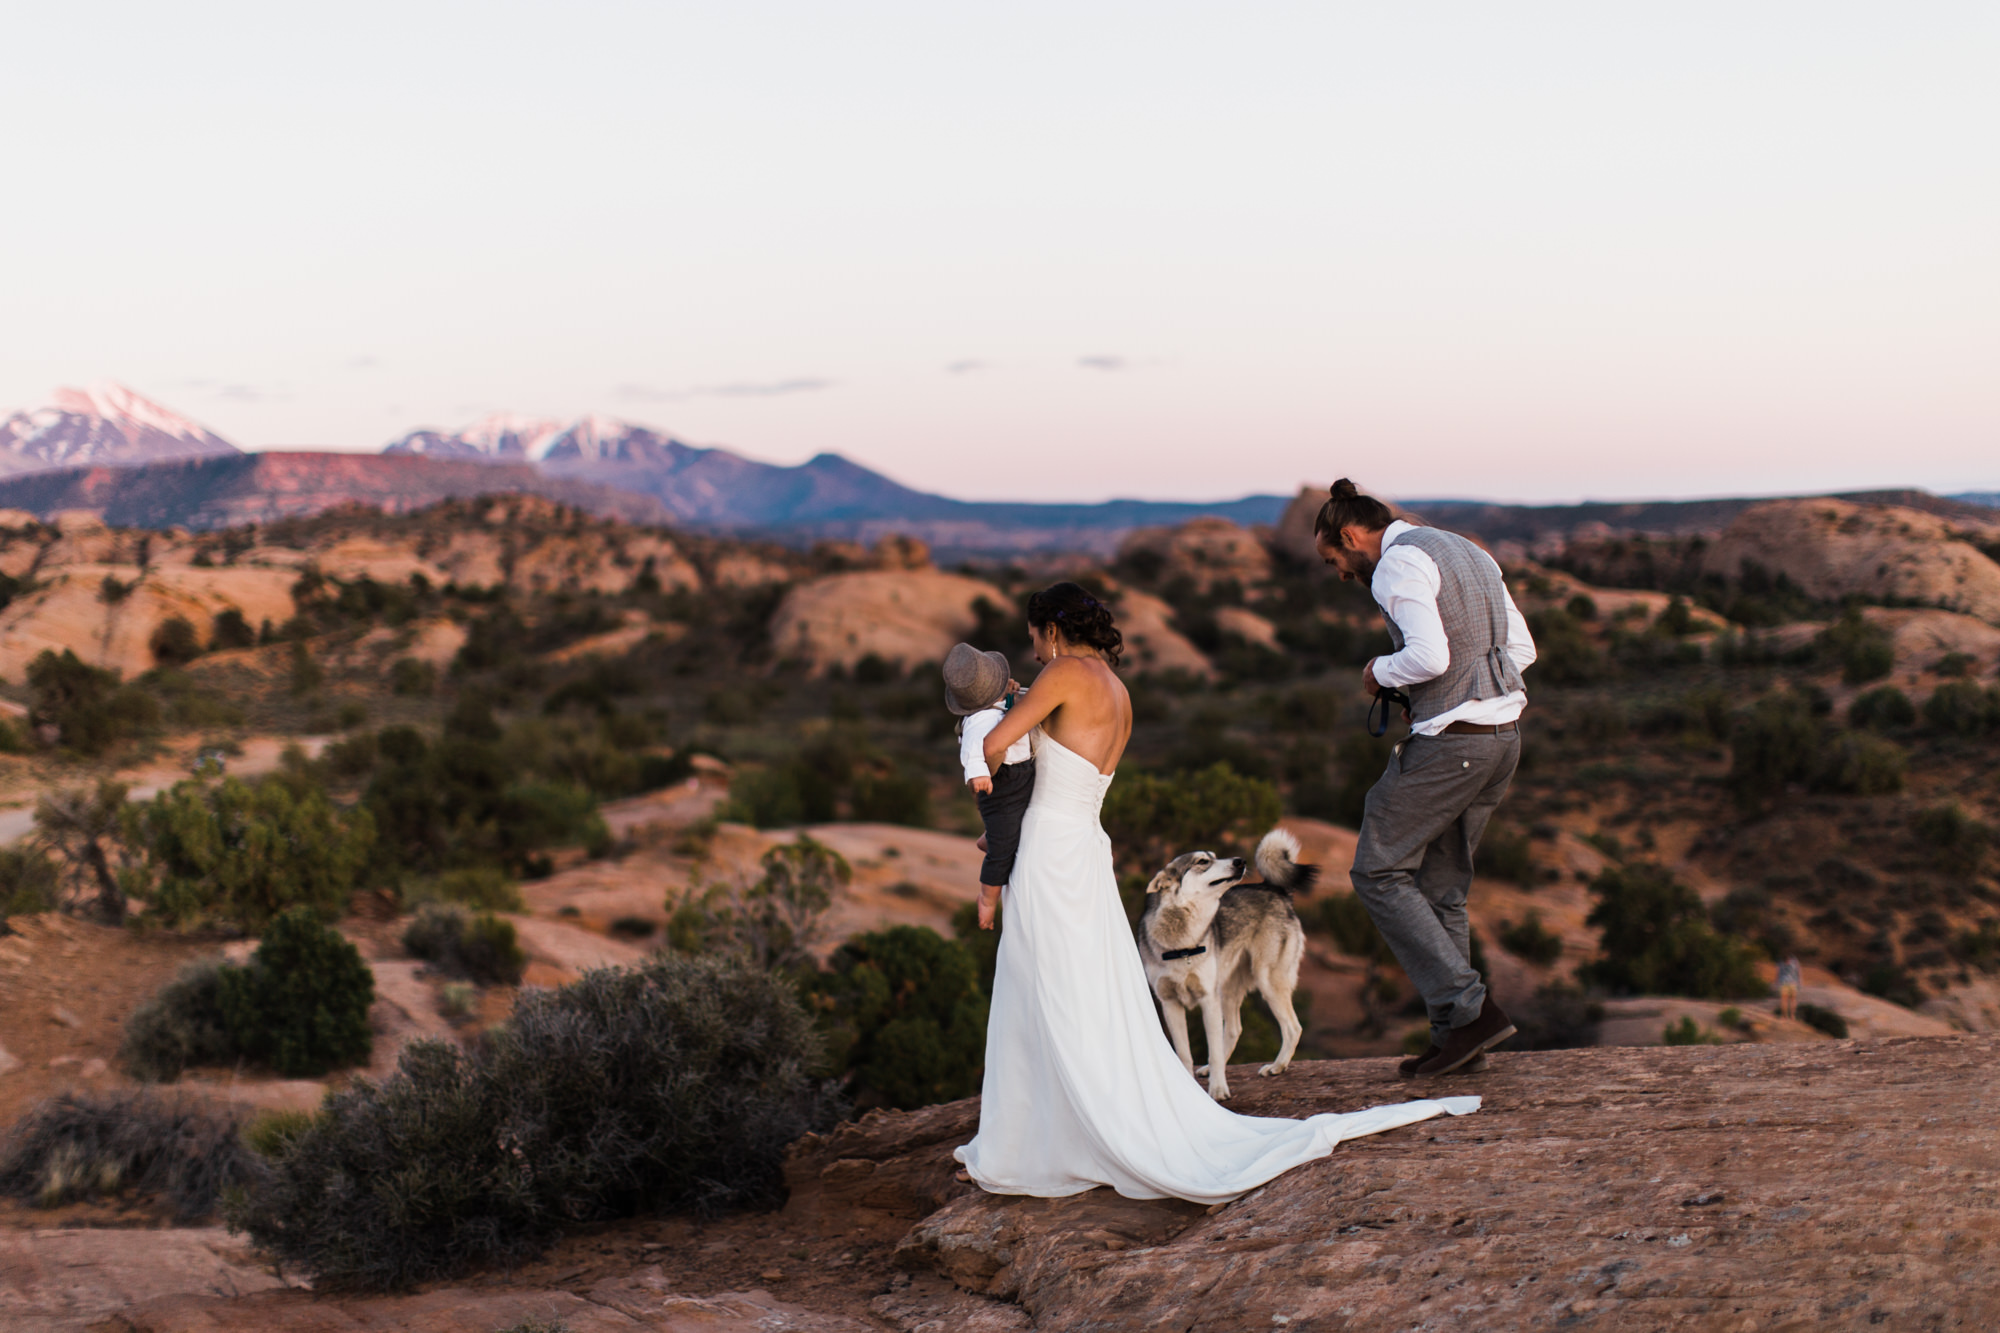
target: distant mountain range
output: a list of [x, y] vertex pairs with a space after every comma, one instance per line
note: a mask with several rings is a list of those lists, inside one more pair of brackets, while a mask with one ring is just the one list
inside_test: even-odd
[[[793, 466], [766, 465], [724, 449], [693, 446], [646, 426], [594, 414], [567, 422], [496, 413], [458, 431], [418, 430], [388, 444], [380, 455], [309, 451], [246, 453], [207, 429], [118, 385], [91, 390], [59, 390], [48, 407], [16, 413], [0, 424], [0, 506], [49, 517], [66, 509], [95, 509], [117, 525], [204, 528], [310, 513], [351, 502], [404, 511], [449, 498], [507, 491], [536, 493], [606, 515], [799, 542], [823, 539], [870, 541], [893, 532], [924, 538], [943, 559], [1063, 551], [1109, 554], [1129, 530], [1215, 515], [1244, 525], [1277, 524], [1291, 505], [1293, 527], [1312, 496], [1257, 495], [1211, 504], [1118, 500], [1097, 504], [973, 503], [917, 491], [833, 453]], [[1752, 500], [1518, 506], [1459, 500], [1408, 502], [1406, 508], [1493, 540], [1535, 541], [1576, 531], [1683, 532], [1718, 530]], [[1846, 497], [1966, 514], [1969, 506], [2000, 506], [2000, 493], [1977, 492], [1951, 498], [1901, 490]]]

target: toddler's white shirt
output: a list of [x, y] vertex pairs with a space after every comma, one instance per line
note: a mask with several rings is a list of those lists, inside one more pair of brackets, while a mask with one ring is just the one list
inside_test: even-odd
[[[1006, 715], [1006, 710], [994, 705], [964, 717], [961, 731], [960, 756], [965, 781], [992, 776], [984, 758], [984, 744], [987, 737]], [[1033, 756], [1028, 737], [1024, 736], [1007, 748], [1002, 764], [1012, 764], [1025, 761]]]

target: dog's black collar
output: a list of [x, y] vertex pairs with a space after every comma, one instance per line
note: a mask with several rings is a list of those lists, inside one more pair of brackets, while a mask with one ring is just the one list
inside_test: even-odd
[[1203, 954], [1207, 951], [1206, 945], [1199, 945], [1194, 947], [1162, 951], [1163, 960], [1171, 961]]

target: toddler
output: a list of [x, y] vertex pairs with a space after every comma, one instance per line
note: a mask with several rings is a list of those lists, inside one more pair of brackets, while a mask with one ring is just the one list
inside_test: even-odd
[[1026, 736], [1008, 747], [998, 773], [990, 773], [984, 757], [984, 742], [1021, 692], [1004, 655], [959, 643], [949, 653], [943, 666], [947, 709], [960, 717], [960, 758], [965, 780], [973, 788], [985, 831], [980, 897], [980, 923], [990, 929], [993, 907], [1011, 874], [1019, 841], [1022, 819], [1034, 787], [1034, 760]]

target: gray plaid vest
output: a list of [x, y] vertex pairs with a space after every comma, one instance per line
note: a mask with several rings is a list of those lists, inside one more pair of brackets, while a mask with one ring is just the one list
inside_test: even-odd
[[[1464, 537], [1434, 528], [1416, 527], [1398, 536], [1390, 546], [1412, 546], [1430, 556], [1441, 572], [1438, 610], [1449, 644], [1450, 664], [1441, 676], [1406, 688], [1415, 722], [1427, 721], [1473, 700], [1497, 698], [1524, 689], [1523, 678], [1504, 648], [1508, 641], [1505, 589], [1497, 568], [1478, 547]], [[1394, 649], [1401, 652], [1405, 642], [1403, 632], [1385, 612], [1385, 621]]]

